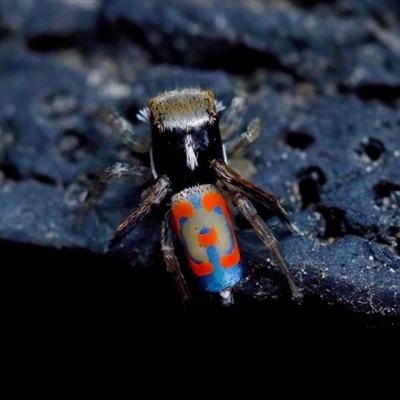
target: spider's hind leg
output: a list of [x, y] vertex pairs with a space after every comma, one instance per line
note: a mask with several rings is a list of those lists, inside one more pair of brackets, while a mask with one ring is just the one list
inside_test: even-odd
[[183, 301], [187, 301], [191, 298], [191, 294], [187, 284], [186, 280], [181, 271], [180, 267], [179, 262], [175, 254], [169, 212], [167, 212], [164, 219], [162, 223], [161, 232], [161, 249], [162, 253], [166, 266], [167, 270], [171, 275], [174, 281], [175, 285], [179, 292]]
[[288, 266], [282, 254], [277, 240], [271, 231], [259, 215], [250, 200], [244, 195], [240, 193], [236, 193], [233, 199], [233, 203], [249, 222], [252, 226], [256, 233], [273, 255], [277, 262], [282, 273], [285, 277], [290, 287], [293, 299], [301, 301], [302, 295], [301, 293], [295, 284], [289, 271]]
[[226, 164], [220, 160], [213, 160], [211, 166], [218, 178], [217, 185], [223, 193], [230, 197], [232, 202], [249, 222], [252, 226], [256, 233], [273, 255], [278, 263], [280, 269], [289, 284], [292, 294], [293, 299], [300, 301], [304, 297], [296, 286], [290, 273], [286, 262], [282, 254], [278, 243], [272, 232], [258, 214], [251, 201], [252, 200], [260, 203], [272, 210], [281, 220], [286, 227], [293, 233], [297, 229], [291, 224], [285, 211], [277, 198], [271, 194], [263, 191], [242, 178]]
[[221, 189], [231, 195], [233, 193], [240, 192], [245, 193], [249, 199], [262, 205], [276, 214], [281, 221], [289, 231], [293, 233], [295, 232], [299, 233], [297, 227], [290, 222], [288, 215], [276, 196], [263, 190], [242, 178], [241, 176], [223, 161], [216, 159], [211, 162], [211, 167], [219, 180]]

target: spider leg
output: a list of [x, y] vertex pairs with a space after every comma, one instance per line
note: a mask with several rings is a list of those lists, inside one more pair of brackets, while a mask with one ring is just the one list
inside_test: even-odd
[[181, 296], [183, 301], [187, 301], [191, 298], [191, 294], [187, 284], [186, 280], [181, 271], [180, 267], [179, 262], [175, 254], [174, 249], [172, 233], [170, 222], [170, 217], [169, 212], [167, 212], [161, 226], [161, 249], [164, 260], [168, 271], [171, 275], [174, 281], [175, 285], [179, 292]]
[[248, 125], [246, 131], [239, 135], [230, 139], [224, 143], [227, 155], [232, 158], [240, 155], [253, 141], [257, 139], [261, 131], [260, 120], [259, 118], [254, 118]]
[[285, 277], [290, 287], [293, 299], [301, 300], [303, 296], [295, 284], [290, 273], [286, 262], [282, 254], [278, 243], [272, 232], [258, 214], [250, 199], [261, 202], [260, 197], [264, 195], [267, 206], [277, 213], [280, 218], [288, 228], [292, 232], [294, 228], [289, 221], [286, 213], [277, 198], [269, 193], [265, 192], [244, 180], [224, 163], [218, 160], [214, 160], [211, 164], [218, 177], [217, 186], [230, 197], [232, 202], [250, 223], [259, 237], [277, 260], [279, 268]]
[[164, 175], [161, 175], [147, 193], [147, 195], [137, 208], [118, 226], [112, 238], [109, 243], [108, 248], [109, 250], [113, 247], [119, 242], [134, 228], [137, 223], [151, 211], [151, 209], [159, 205], [165, 197], [167, 193], [171, 183], [168, 177]]
[[83, 217], [96, 200], [103, 194], [107, 184], [112, 178], [120, 178], [136, 185], [141, 185], [147, 182], [151, 177], [150, 171], [147, 167], [141, 166], [133, 166], [123, 163], [117, 163], [110, 167], [105, 169], [98, 179], [93, 181], [82, 203], [78, 219], [78, 224], [82, 223]]
[[116, 132], [119, 134], [124, 144], [125, 144], [132, 150], [137, 153], [143, 154], [149, 152], [150, 148], [150, 138], [146, 135], [140, 134], [134, 130], [133, 125], [126, 119], [115, 112], [108, 110], [102, 109], [98, 111], [99, 116]]
[[301, 300], [302, 295], [296, 286], [289, 271], [288, 266], [281, 252], [278, 242], [272, 232], [258, 214], [256, 210], [249, 199], [245, 196], [243, 194], [237, 193], [234, 199], [234, 204], [250, 223], [253, 227], [256, 233], [273, 255], [277, 261], [280, 269], [282, 273], [285, 277], [290, 287], [292, 293], [292, 297], [297, 300]]
[[245, 97], [238, 96], [233, 98], [229, 107], [223, 113], [219, 124], [221, 133], [221, 137], [223, 141], [227, 140], [230, 136], [240, 128], [246, 108], [245, 103]]
[[281, 221], [290, 232], [299, 232], [297, 228], [291, 223], [287, 214], [277, 197], [270, 193], [266, 192], [244, 179], [224, 162], [220, 160], [216, 159], [211, 162], [211, 168], [213, 169], [225, 190], [229, 193], [243, 192], [251, 200], [261, 204], [276, 214]]

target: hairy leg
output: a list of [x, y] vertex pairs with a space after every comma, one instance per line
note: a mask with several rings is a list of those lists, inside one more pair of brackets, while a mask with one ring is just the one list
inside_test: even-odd
[[123, 163], [117, 163], [110, 167], [105, 169], [98, 179], [94, 180], [89, 189], [81, 206], [79, 217], [79, 221], [81, 221], [86, 213], [93, 204], [104, 192], [108, 182], [113, 178], [122, 179], [130, 183], [137, 185], [141, 185], [147, 182], [151, 177], [150, 171], [147, 167], [141, 166], [133, 166]]
[[133, 212], [119, 225], [114, 234], [113, 238], [109, 241], [108, 249], [110, 249], [118, 243], [134, 228], [137, 223], [151, 211], [151, 209], [159, 205], [164, 199], [167, 193], [171, 183], [167, 176], [163, 175], [158, 178], [154, 185], [149, 188], [147, 196]]
[[135, 131], [132, 124], [126, 119], [113, 111], [101, 109], [98, 113], [101, 118], [121, 137], [123, 142], [132, 150], [137, 153], [143, 154], [149, 152], [150, 148], [150, 137], [146, 135], [146, 136]]
[[232, 202], [250, 223], [259, 237], [277, 260], [279, 268], [285, 277], [290, 287], [293, 298], [299, 301], [303, 296], [295, 284], [290, 273], [286, 262], [282, 254], [278, 243], [272, 232], [258, 214], [251, 200], [262, 203], [276, 213], [289, 231], [293, 232], [298, 230], [290, 222], [288, 216], [277, 198], [269, 193], [265, 192], [243, 179], [234, 171], [223, 162], [219, 160], [213, 160], [211, 165], [218, 178], [217, 185], [223, 193], [230, 197]]
[[166, 266], [167, 270], [171, 275], [174, 281], [175, 285], [179, 292], [181, 296], [183, 301], [190, 300], [191, 296], [187, 283], [180, 269], [179, 262], [175, 254], [173, 242], [172, 232], [170, 224], [170, 215], [168, 211], [162, 223], [161, 232], [161, 249], [162, 253]]

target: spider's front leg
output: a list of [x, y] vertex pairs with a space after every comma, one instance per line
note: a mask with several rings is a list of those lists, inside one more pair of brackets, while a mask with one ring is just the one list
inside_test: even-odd
[[246, 131], [237, 136], [234, 137], [225, 142], [224, 143], [225, 148], [228, 158], [240, 157], [243, 152], [251, 143], [257, 139], [261, 131], [260, 118], [256, 118], [251, 120], [247, 127]]
[[280, 269], [287, 281], [289, 285], [294, 299], [299, 301], [304, 297], [296, 286], [290, 273], [286, 262], [282, 254], [278, 243], [272, 232], [258, 214], [251, 201], [252, 200], [260, 203], [272, 210], [282, 221], [289, 231], [293, 232], [298, 230], [290, 222], [286, 213], [279, 201], [274, 195], [266, 192], [246, 181], [227, 165], [220, 160], [212, 160], [211, 166], [218, 178], [217, 185], [221, 191], [228, 195], [233, 203], [250, 223], [259, 237], [271, 252], [277, 261]]
[[166, 266], [167, 270], [171, 275], [174, 281], [176, 287], [180, 294], [183, 301], [187, 301], [191, 298], [191, 294], [186, 281], [181, 271], [179, 262], [175, 254], [173, 240], [173, 238], [170, 220], [170, 212], [167, 212], [164, 219], [162, 223], [161, 232], [161, 249], [162, 253]]
[[245, 102], [245, 98], [239, 96], [232, 99], [230, 106], [226, 109], [222, 115], [220, 123], [221, 138], [224, 140], [224, 145], [228, 158], [234, 158], [240, 156], [243, 151], [259, 136], [261, 129], [259, 117], [254, 119], [248, 124], [246, 131], [236, 136], [231, 136], [238, 131], [242, 123], [244, 114], [246, 109]]
[[[98, 111], [98, 115], [120, 136], [124, 144], [130, 148], [134, 153], [144, 154], [149, 152], [151, 146], [150, 141], [150, 137], [146, 135], [141, 134], [135, 130], [132, 124], [126, 119], [117, 113], [109, 110], [102, 109]], [[141, 111], [137, 116], [140, 120], [144, 121], [146, 117], [145, 115], [145, 111]]]
[[[82, 204], [77, 223], [81, 225], [85, 214], [91, 206], [103, 193], [108, 182], [112, 179], [116, 178], [124, 180], [135, 185], [141, 185], [147, 182], [151, 178], [151, 173], [149, 168], [142, 166], [131, 166], [125, 163], [118, 162], [111, 167], [105, 169], [98, 179], [94, 180], [89, 189]], [[150, 138], [144, 135], [138, 134], [134, 129], [131, 123], [121, 116], [111, 110], [101, 109], [96, 112], [121, 138], [124, 143], [135, 153], [145, 153], [149, 151], [150, 145]], [[139, 116], [142, 121], [145, 118], [144, 111]]]
[[232, 99], [230, 106], [225, 109], [222, 103], [219, 102], [217, 105], [218, 112], [224, 110], [221, 117], [219, 124], [221, 133], [221, 137], [223, 141], [227, 140], [231, 137], [233, 133], [237, 132], [240, 127], [241, 126], [246, 109], [246, 101], [245, 96], [237, 96]]

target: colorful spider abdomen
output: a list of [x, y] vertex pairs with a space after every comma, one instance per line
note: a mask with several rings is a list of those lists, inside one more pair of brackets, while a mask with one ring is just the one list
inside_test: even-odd
[[172, 196], [171, 212], [174, 229], [182, 244], [191, 268], [198, 284], [203, 289], [210, 292], [221, 292], [234, 286], [242, 277], [242, 271], [238, 246], [234, 232], [230, 214], [226, 201], [213, 184], [204, 184], [190, 187]]

